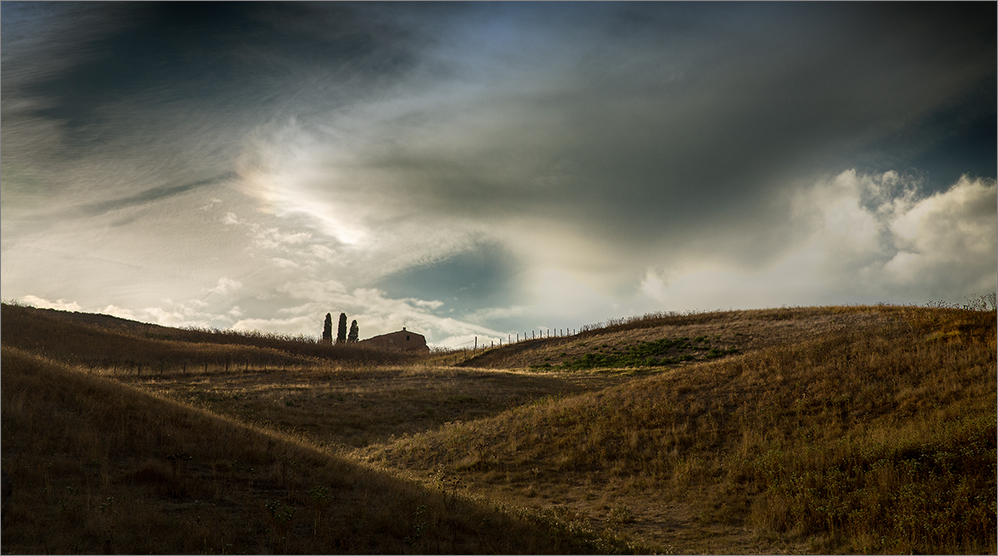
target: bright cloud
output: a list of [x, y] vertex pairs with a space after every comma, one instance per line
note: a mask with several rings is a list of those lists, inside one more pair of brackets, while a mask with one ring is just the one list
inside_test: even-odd
[[51, 301], [34, 295], [24, 295], [21, 300], [25, 304], [40, 308], [44, 308], [68, 311], [82, 311], [83, 309], [81, 305], [74, 301], [68, 302], [63, 299], [59, 299], [55, 301]]
[[992, 180], [970, 179], [965, 176], [950, 189], [922, 200], [889, 224], [898, 253], [884, 265], [884, 277], [892, 283], [909, 288], [928, 288], [939, 297], [953, 296], [957, 292], [980, 292], [993, 291], [998, 277], [996, 273], [996, 254], [998, 250], [998, 209], [996, 205], [996, 183]]
[[794, 205], [799, 215], [806, 215], [810, 224], [802, 228], [810, 231], [804, 247], [783, 258], [779, 263], [761, 272], [749, 273], [727, 270], [700, 270], [668, 280], [653, 271], [648, 271], [640, 287], [641, 294], [674, 309], [744, 308], [796, 304], [961, 299], [976, 292], [994, 291], [998, 277], [998, 238], [998, 194], [994, 180], [962, 178], [947, 190], [928, 196], [920, 195], [919, 181], [890, 172], [872, 176], [851, 170], [813, 185], [799, 196]]
[[244, 285], [239, 281], [223, 277], [224, 278], [219, 278], [218, 282], [216, 286], [208, 290], [209, 292], [224, 295], [240, 290]]

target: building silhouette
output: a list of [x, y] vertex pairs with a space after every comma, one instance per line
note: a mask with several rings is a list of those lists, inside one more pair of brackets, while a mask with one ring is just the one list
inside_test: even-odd
[[406, 351], [414, 351], [429, 352], [424, 335], [409, 331], [403, 326], [402, 330], [381, 335], [360, 341], [361, 345], [376, 347], [380, 349]]

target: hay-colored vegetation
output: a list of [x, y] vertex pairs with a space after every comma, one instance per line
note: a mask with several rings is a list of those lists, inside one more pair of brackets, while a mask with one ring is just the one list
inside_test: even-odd
[[[996, 549], [996, 316], [994, 311], [883, 306], [806, 308], [653, 315], [594, 326], [576, 336], [523, 342], [469, 357], [453, 352], [390, 362], [327, 347], [317, 357], [304, 339], [270, 337], [254, 346], [252, 334], [225, 342], [204, 342], [213, 331], [184, 331], [193, 341], [177, 340], [168, 332], [77, 322], [29, 308], [3, 306], [3, 466], [19, 484], [4, 520], [3, 551], [36, 552], [597, 552], [764, 553], [812, 551], [858, 553], [994, 553]], [[218, 350], [208, 367], [181, 363]], [[145, 354], [146, 368], [114, 367]], [[168, 355], [177, 365], [154, 366]], [[65, 342], [36, 336], [57, 333]], [[20, 327], [25, 316], [38, 322]]]
[[544, 400], [492, 418], [420, 434], [368, 452], [371, 459], [394, 467], [453, 475], [531, 500], [588, 508], [592, 517], [611, 522], [624, 506], [631, 521], [662, 519], [655, 505], [666, 501], [676, 507], [671, 519], [687, 523], [687, 534], [663, 531], [652, 538], [687, 551], [701, 551], [704, 532], [716, 527], [750, 527], [755, 538], [738, 540], [750, 551], [761, 541], [807, 541], [805, 548], [827, 552], [994, 552], [995, 527], [995, 313], [942, 310], [881, 308], [882, 322], [876, 326], [846, 329], [802, 342], [762, 349], [743, 356], [673, 370], [594, 393]]
[[320, 450], [292, 435], [249, 427], [203, 410], [173, 402], [6, 345], [2, 353], [2, 425], [4, 470], [14, 478], [14, 493], [4, 509], [2, 542], [4, 553], [172, 553], [535, 553], [628, 551], [628, 544], [594, 531], [575, 531], [540, 514], [500, 506], [425, 487]]

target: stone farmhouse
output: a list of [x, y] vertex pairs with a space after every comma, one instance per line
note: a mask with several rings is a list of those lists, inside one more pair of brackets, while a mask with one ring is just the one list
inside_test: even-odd
[[401, 331], [394, 332], [372, 337], [358, 342], [363, 345], [390, 350], [415, 351], [430, 352], [424, 336], [420, 334], [409, 331], [408, 332], [404, 326]]

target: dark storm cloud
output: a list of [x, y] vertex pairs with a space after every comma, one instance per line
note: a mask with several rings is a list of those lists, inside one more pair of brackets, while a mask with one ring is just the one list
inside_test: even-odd
[[[695, 5], [677, 4], [569, 5], [398, 6], [347, 4], [207, 2], [93, 5], [106, 31], [64, 46], [69, 68], [16, 81], [3, 94], [41, 99], [31, 116], [59, 123], [68, 152], [110, 141], [119, 133], [166, 129], [177, 119], [209, 116], [235, 131], [292, 115], [308, 126], [332, 110], [386, 94], [420, 69], [458, 80], [474, 63], [459, 69], [447, 61], [433, 61], [427, 53], [465, 26], [496, 18], [541, 47], [525, 56], [566, 62], [551, 68], [562, 74], [552, 90], [525, 93], [508, 108], [555, 116], [508, 131], [512, 134], [535, 134], [549, 140], [538, 163], [574, 162], [574, 182], [602, 204], [610, 190], [621, 212], [681, 204], [690, 212], [717, 208], [720, 193], [738, 205], [751, 199], [762, 182], [773, 182], [790, 168], [842, 163], [863, 152], [867, 159], [905, 163], [942, 145], [926, 140], [933, 115], [956, 147], [973, 139], [994, 120], [994, 112], [974, 114], [980, 104], [961, 107], [960, 102], [982, 90], [994, 94], [994, 6], [903, 5]], [[399, 152], [387, 155], [402, 167], [463, 162], [474, 175], [478, 160], [451, 161], [422, 156], [413, 162]], [[869, 147], [900, 140], [908, 143], [909, 159], [868, 154]], [[26, 66], [45, 65], [44, 60], [16, 56], [4, 61], [4, 74], [31, 75]], [[508, 36], [485, 34], [456, 48], [488, 50]], [[443, 192], [460, 203], [464, 187], [447, 187], [445, 174]], [[512, 137], [499, 137], [493, 153], [511, 149]], [[489, 181], [458, 175], [454, 181], [473, 184]], [[504, 60], [482, 60], [485, 71]], [[392, 163], [379, 157], [372, 164]]]
[[[995, 128], [993, 97], [995, 77], [994, 6], [809, 4], [692, 6], [669, 4], [624, 5], [536, 24], [519, 18], [518, 37], [543, 44], [511, 71], [500, 57], [482, 59], [480, 64], [508, 74], [480, 99], [458, 107], [444, 105], [383, 125], [382, 134], [398, 138], [391, 146], [362, 153], [370, 167], [404, 174], [414, 202], [430, 211], [470, 211], [484, 218], [506, 214], [535, 214], [561, 222], [575, 234], [589, 234], [642, 258], [665, 237], [726, 258], [741, 258], [745, 264], [763, 264], [779, 254], [794, 223], [785, 218], [788, 206], [779, 207], [780, 190], [821, 173], [847, 170], [861, 157], [875, 172], [955, 154], [965, 169], [967, 159], [987, 151], [987, 145], [967, 153], [939, 152], [941, 136], [957, 143], [977, 142], [980, 129]], [[427, 150], [410, 121], [445, 122], [439, 135], [460, 134], [459, 145]], [[994, 174], [993, 155], [970, 165]], [[954, 176], [946, 175], [931, 183], [936, 189], [950, 185]], [[529, 88], [518, 88], [518, 80], [536, 79]], [[771, 223], [744, 233], [760, 220]], [[545, 45], [539, 35], [558, 36]], [[573, 36], [573, 26], [587, 30]]]
[[[327, 109], [405, 72], [413, 63], [404, 31], [345, 4], [206, 2], [118, 3], [90, 5], [89, 9], [100, 13], [104, 32], [84, 34], [81, 40], [66, 45], [55, 57], [72, 62], [56, 73], [39, 72], [32, 78], [31, 66], [45, 66], [46, 61], [28, 56], [5, 59], [4, 74], [30, 76], [17, 80], [9, 94], [42, 99], [44, 104], [31, 110], [33, 116], [58, 122], [66, 132], [67, 147], [77, 148], [108, 141], [121, 127], [138, 125], [131, 117], [164, 127], [170, 118], [194, 109], [243, 127], [282, 115]], [[230, 122], [246, 118], [251, 121]]]

